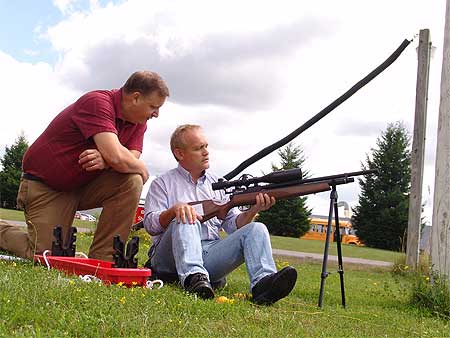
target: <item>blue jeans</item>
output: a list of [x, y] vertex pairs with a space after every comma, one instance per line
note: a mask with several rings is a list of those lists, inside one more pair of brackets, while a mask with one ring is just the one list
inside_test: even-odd
[[208, 276], [211, 282], [217, 282], [245, 262], [250, 280], [250, 290], [262, 277], [276, 272], [276, 267], [272, 255], [272, 251], [269, 234], [265, 225], [257, 222], [250, 223], [237, 230], [223, 239], [201, 241], [201, 224], [198, 220], [195, 224], [179, 224], [174, 220], [169, 226], [156, 245], [151, 262], [153, 268], [159, 273], [178, 273], [182, 286], [186, 277], [195, 273], [202, 273]]

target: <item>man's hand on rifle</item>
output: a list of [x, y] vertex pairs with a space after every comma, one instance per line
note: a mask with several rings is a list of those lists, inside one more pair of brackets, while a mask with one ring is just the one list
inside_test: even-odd
[[258, 212], [267, 210], [272, 207], [275, 203], [276, 201], [274, 197], [271, 197], [267, 194], [259, 193], [256, 197], [255, 196], [256, 204], [251, 207], [248, 211], [254, 213], [255, 216]]

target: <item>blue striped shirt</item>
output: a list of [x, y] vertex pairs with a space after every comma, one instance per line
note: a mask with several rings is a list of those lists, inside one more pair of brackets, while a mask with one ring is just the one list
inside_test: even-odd
[[[161, 235], [166, 229], [161, 226], [159, 219], [161, 213], [177, 203], [185, 203], [204, 200], [229, 200], [228, 196], [221, 190], [217, 191], [212, 190], [211, 184], [218, 181], [218, 177], [207, 171], [194, 183], [190, 173], [179, 164], [178, 167], [168, 171], [155, 179], [151, 184], [147, 195], [145, 205], [144, 224], [145, 228], [153, 237], [153, 243], [158, 242]], [[214, 240], [219, 239], [219, 231], [222, 227], [229, 234], [237, 230], [236, 219], [240, 212], [238, 208], [232, 208], [223, 221], [215, 217], [203, 223], [202, 224], [202, 240]]]

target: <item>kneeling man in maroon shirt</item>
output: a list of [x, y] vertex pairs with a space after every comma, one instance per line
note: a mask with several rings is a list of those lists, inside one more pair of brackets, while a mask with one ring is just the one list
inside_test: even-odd
[[147, 181], [149, 174], [144, 162], [140, 159], [147, 119], [158, 117], [160, 108], [169, 94], [166, 84], [158, 74], [148, 71], [140, 71], [131, 75], [123, 87], [117, 90], [99, 90], [88, 92], [57, 115], [47, 128], [28, 149], [23, 158], [23, 173], [17, 199], [18, 206], [24, 210], [28, 231], [25, 232], [19, 227], [0, 220], [0, 249], [25, 258], [33, 258], [34, 253], [40, 253], [51, 248], [53, 237], [53, 230], [56, 225], [62, 225], [64, 239], [73, 223], [75, 211], [103, 207], [89, 252], [89, 257], [103, 260], [112, 261], [113, 247], [113, 237], [119, 234], [123, 242], [127, 240], [143, 185]]

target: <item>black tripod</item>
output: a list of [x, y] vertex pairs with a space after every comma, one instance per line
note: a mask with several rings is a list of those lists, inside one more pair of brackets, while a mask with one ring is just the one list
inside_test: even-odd
[[[323, 291], [324, 293], [325, 280], [328, 275], [327, 268], [328, 254], [330, 238], [332, 229], [333, 211], [334, 209], [335, 221], [335, 240], [337, 245], [338, 263], [338, 272], [340, 276], [340, 283], [341, 291], [342, 305], [345, 309], [345, 293], [344, 282], [343, 273], [344, 275], [343, 267], [341, 245], [341, 239], [339, 226], [338, 207], [337, 202], [338, 196], [336, 188], [336, 183], [332, 182], [331, 181], [330, 185], [332, 189], [330, 195], [330, 204], [326, 237], [322, 269], [320, 290], [318, 306], [322, 309]], [[352, 180], [354, 178], [349, 178]]]

